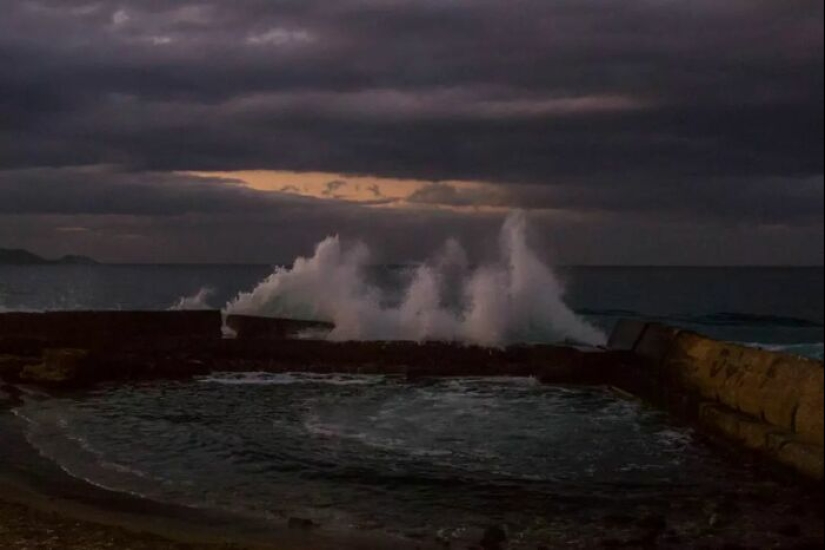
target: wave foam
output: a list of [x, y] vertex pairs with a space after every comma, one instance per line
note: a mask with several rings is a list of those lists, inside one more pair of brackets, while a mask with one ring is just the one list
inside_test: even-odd
[[209, 303], [209, 299], [215, 294], [215, 290], [209, 287], [202, 287], [198, 292], [191, 296], [180, 298], [174, 305], [169, 308], [170, 311], [200, 311], [212, 309]]
[[822, 361], [825, 357], [825, 343], [780, 344], [746, 343], [744, 344], [750, 347], [754, 347], [770, 351], [790, 354]]
[[278, 374], [258, 372], [251, 373], [216, 373], [208, 377], [200, 378], [198, 382], [225, 385], [295, 385], [322, 384], [340, 386], [365, 386], [379, 384], [385, 382], [385, 377], [376, 375], [352, 375], [334, 374], [290, 373]]
[[518, 212], [509, 216], [501, 229], [498, 261], [471, 270], [465, 251], [458, 242], [451, 239], [432, 260], [417, 268], [398, 305], [388, 306], [389, 300], [382, 289], [368, 281], [366, 274], [370, 258], [370, 251], [363, 243], [347, 246], [337, 237], [329, 237], [319, 244], [312, 258], [298, 258], [291, 268], [280, 268], [250, 292], [240, 294], [226, 306], [225, 313], [287, 317], [332, 322], [336, 327], [328, 336], [334, 340], [427, 340], [460, 341], [489, 346], [501, 346], [509, 343], [568, 340], [591, 345], [604, 345], [607, 336], [575, 314], [564, 302], [564, 289], [554, 274], [527, 245], [525, 214]]

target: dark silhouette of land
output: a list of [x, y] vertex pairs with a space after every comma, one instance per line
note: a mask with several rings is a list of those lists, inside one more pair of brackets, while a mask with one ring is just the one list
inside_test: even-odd
[[0, 248], [0, 265], [94, 265], [99, 263], [95, 260], [88, 257], [76, 255], [67, 255], [57, 259], [47, 259], [24, 249], [10, 249]]

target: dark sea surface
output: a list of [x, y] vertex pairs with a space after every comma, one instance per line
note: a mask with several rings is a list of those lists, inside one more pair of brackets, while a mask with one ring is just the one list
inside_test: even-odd
[[[825, 275], [822, 268], [599, 268], [557, 268], [557, 274], [566, 287], [566, 301], [576, 311], [609, 332], [618, 319], [629, 317], [655, 320], [692, 329], [710, 336], [738, 342], [759, 344], [821, 358], [825, 333], [824, 293]], [[268, 266], [102, 266], [0, 266], [0, 310], [148, 310], [167, 309], [184, 297], [196, 295], [204, 287], [215, 291], [209, 298], [209, 306], [221, 309], [240, 292], [251, 290], [273, 270]], [[380, 286], [400, 292], [412, 269], [404, 267], [373, 268], [370, 275]]]
[[102, 389], [89, 394], [43, 400], [30, 399], [14, 412], [25, 425], [28, 440], [45, 456], [76, 477], [105, 488], [166, 503], [239, 514], [253, 520], [282, 524], [293, 518], [309, 520], [326, 530], [383, 532], [390, 536], [479, 541], [478, 532], [490, 525], [506, 525], [511, 537], [524, 543], [512, 547], [533, 549], [549, 535], [558, 541], [559, 532], [593, 538], [603, 518], [662, 513], [675, 503], [684, 508], [678, 521], [707, 528], [706, 510], [732, 499], [787, 499], [787, 488], [717, 454], [689, 429], [673, 425], [666, 415], [600, 389], [547, 387], [529, 379], [461, 379], [414, 383], [386, 377], [243, 374], [217, 374], [196, 381], [158, 383]]

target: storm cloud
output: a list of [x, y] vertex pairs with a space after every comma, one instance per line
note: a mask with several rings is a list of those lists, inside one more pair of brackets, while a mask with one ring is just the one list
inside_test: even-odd
[[[308, 219], [339, 220], [343, 228], [354, 218], [390, 220], [404, 217], [338, 201], [332, 188], [326, 201], [255, 191], [231, 180], [188, 177], [180, 172], [249, 170], [312, 171], [348, 176], [361, 175], [431, 181], [432, 185], [410, 195], [408, 205], [423, 207], [514, 207], [565, 212], [572, 219], [591, 219], [593, 232], [625, 217], [628, 235], [635, 223], [693, 225], [697, 236], [712, 226], [787, 227], [789, 240], [807, 237], [812, 247], [800, 251], [796, 262], [820, 262], [823, 213], [823, 5], [821, 0], [517, 0], [202, 0], [0, 0], [0, 214], [21, 221], [23, 216], [107, 216], [166, 217], [171, 236], [174, 216], [272, 216], [300, 212]], [[466, 213], [439, 214], [445, 233], [475, 226]], [[0, 237], [0, 246], [24, 239], [29, 222]], [[447, 182], [456, 180], [488, 183], [493, 190], [462, 190]], [[640, 252], [629, 252], [628, 261], [657, 262]], [[695, 261], [706, 261], [702, 247], [686, 251]], [[738, 246], [759, 246], [746, 238]]]

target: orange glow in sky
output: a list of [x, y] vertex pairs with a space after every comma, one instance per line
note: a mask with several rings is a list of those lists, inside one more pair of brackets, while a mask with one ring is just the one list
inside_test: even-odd
[[[321, 199], [348, 201], [381, 207], [403, 208], [412, 205], [408, 200], [418, 192], [432, 186], [434, 182], [421, 180], [385, 178], [370, 176], [354, 176], [320, 172], [302, 172], [253, 170], [247, 171], [213, 172], [188, 172], [188, 174], [200, 177], [235, 180], [255, 190], [290, 194]], [[498, 188], [490, 184], [466, 181], [443, 181], [439, 185], [447, 185], [463, 192], [476, 192], [496, 193]], [[453, 209], [464, 209], [455, 205], [431, 203], [425, 204], [417, 203], [416, 206], [443, 207]], [[472, 208], [489, 210], [490, 206], [480, 204]]]

